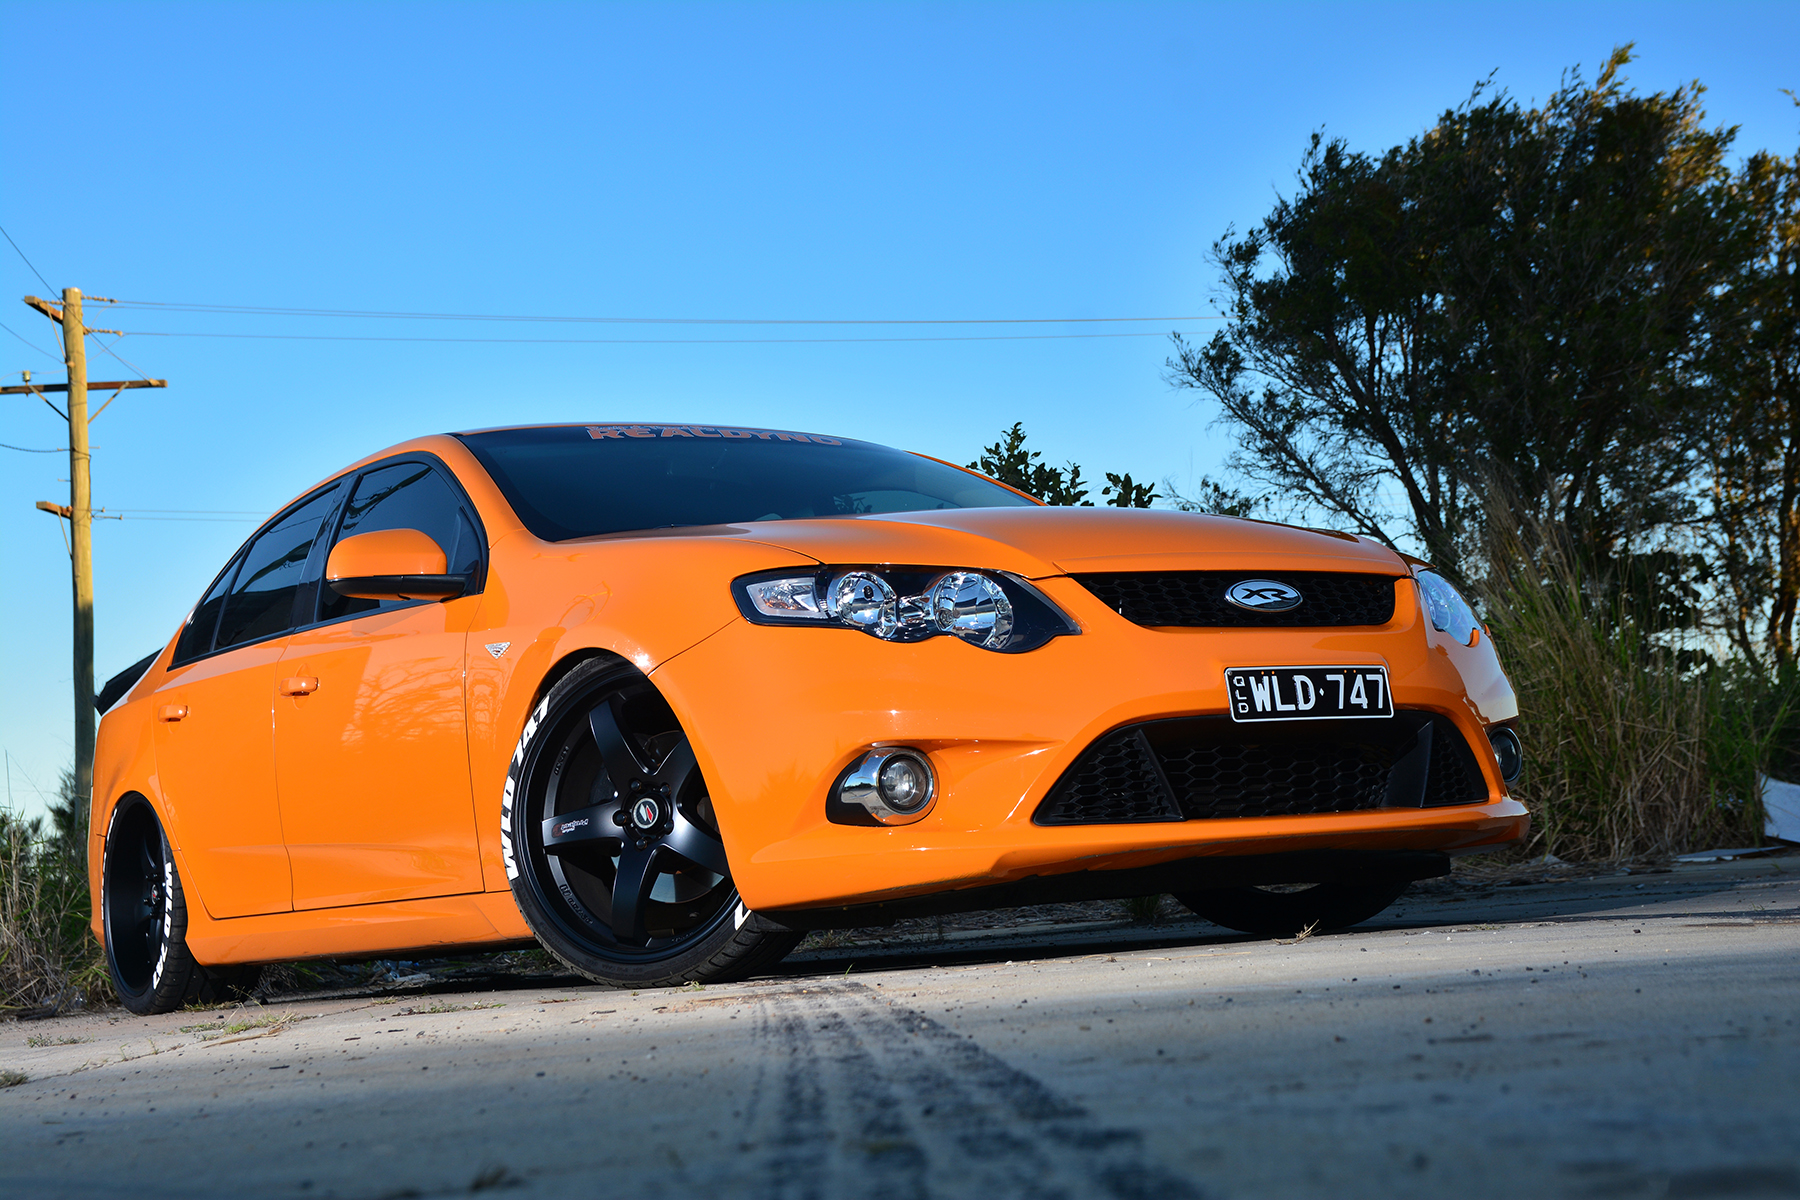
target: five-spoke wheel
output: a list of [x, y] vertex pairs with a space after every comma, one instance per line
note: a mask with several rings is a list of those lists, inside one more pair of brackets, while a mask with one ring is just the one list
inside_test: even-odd
[[706, 785], [687, 736], [670, 708], [646, 677], [624, 663], [595, 659], [579, 666], [552, 688], [512, 767], [506, 823], [515, 896], [539, 940], [568, 966], [593, 979], [622, 987], [739, 977], [778, 959], [799, 939], [740, 905]]

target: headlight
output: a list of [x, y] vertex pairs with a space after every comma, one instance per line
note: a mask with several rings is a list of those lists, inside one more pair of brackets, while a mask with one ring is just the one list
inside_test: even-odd
[[940, 631], [953, 634], [982, 647], [992, 649], [1005, 648], [1014, 624], [1012, 606], [1001, 585], [992, 577], [976, 572], [954, 572], [938, 580], [930, 589], [928, 605], [932, 619]]
[[1447, 579], [1433, 571], [1421, 570], [1414, 575], [1424, 609], [1434, 628], [1450, 635], [1463, 644], [1472, 644], [1479, 622], [1468, 603]]
[[898, 598], [893, 587], [882, 577], [866, 571], [851, 571], [838, 576], [828, 586], [826, 612], [832, 617], [846, 624], [885, 639], [893, 638], [898, 626]]
[[742, 615], [756, 624], [835, 626], [856, 629], [886, 641], [912, 642], [947, 634], [987, 650], [1014, 653], [1037, 648], [1055, 637], [1080, 633], [1074, 622], [1027, 580], [1004, 572], [883, 566], [879, 567], [824, 567], [815, 573], [765, 572], [735, 580], [732, 589]]

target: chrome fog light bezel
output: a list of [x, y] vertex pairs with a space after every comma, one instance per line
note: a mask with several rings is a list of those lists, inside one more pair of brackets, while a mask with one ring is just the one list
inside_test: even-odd
[[1498, 772], [1503, 780], [1509, 787], [1517, 783], [1523, 775], [1524, 759], [1522, 740], [1514, 729], [1508, 727], [1496, 727], [1486, 731], [1494, 756]]
[[[937, 781], [928, 757], [923, 752], [907, 747], [879, 747], [866, 752], [845, 775], [835, 790], [836, 801], [859, 807], [878, 823], [885, 825], [901, 825], [913, 823], [925, 817], [934, 806], [938, 793]], [[882, 776], [884, 769], [897, 761], [916, 763], [926, 780], [922, 798], [904, 807], [898, 807], [883, 787]]]

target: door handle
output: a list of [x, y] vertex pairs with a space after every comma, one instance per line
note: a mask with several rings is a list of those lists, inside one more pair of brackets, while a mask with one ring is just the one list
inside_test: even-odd
[[294, 676], [281, 679], [279, 686], [279, 694], [286, 696], [303, 696], [318, 690], [320, 680], [316, 677]]
[[165, 722], [178, 722], [187, 716], [189, 712], [188, 706], [181, 704], [167, 704], [159, 707], [157, 714], [157, 720]]

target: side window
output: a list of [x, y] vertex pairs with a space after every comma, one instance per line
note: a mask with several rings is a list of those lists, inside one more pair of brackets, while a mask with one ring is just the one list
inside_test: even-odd
[[281, 634], [294, 627], [296, 601], [308, 557], [327, 517], [332, 513], [339, 487], [334, 485], [298, 503], [266, 527], [248, 547], [224, 605], [216, 645], [220, 649]]
[[236, 573], [237, 561], [234, 559], [193, 611], [182, 631], [171, 661], [171, 666], [177, 666], [207, 653], [212, 649], [214, 634], [231, 583]]
[[[373, 469], [361, 477], [346, 507], [337, 540], [364, 533], [405, 528], [419, 530], [432, 538], [444, 550], [449, 574], [475, 575], [483, 561], [480, 537], [462, 499], [433, 467], [425, 463], [407, 462]], [[327, 587], [320, 590], [320, 621], [397, 607], [407, 601], [380, 601], [339, 597]]]

